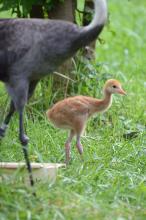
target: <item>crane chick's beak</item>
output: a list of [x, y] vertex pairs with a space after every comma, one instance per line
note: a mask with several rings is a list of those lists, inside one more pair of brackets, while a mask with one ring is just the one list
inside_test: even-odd
[[126, 95], [126, 93], [121, 87], [118, 92], [118, 93], [122, 95]]

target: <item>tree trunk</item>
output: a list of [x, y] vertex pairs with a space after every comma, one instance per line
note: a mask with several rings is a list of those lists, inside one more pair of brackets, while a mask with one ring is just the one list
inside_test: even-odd
[[64, 20], [72, 22], [75, 22], [75, 12], [76, 4], [76, 0], [65, 0], [64, 3], [62, 3], [57, 0], [54, 1], [54, 6], [52, 10], [48, 12], [48, 17], [51, 19], [57, 19]]
[[32, 7], [30, 13], [30, 17], [33, 18], [44, 18], [44, 14], [43, 10], [42, 5], [32, 5]]
[[[76, 4], [76, 0], [66, 0], [62, 3], [57, 0], [54, 1], [54, 6], [52, 10], [48, 12], [48, 17], [51, 19], [56, 19], [69, 21], [73, 23], [75, 22], [75, 14]], [[60, 92], [64, 94], [64, 97], [66, 97], [69, 81], [66, 79], [59, 77], [61, 76], [54, 75], [54, 83], [53, 88], [55, 92], [56, 90], [56, 88], [60, 90]], [[72, 77], [71, 74], [71, 72], [73, 68], [72, 60], [70, 59], [69, 58], [58, 70], [58, 72], [64, 75], [66, 75], [70, 77]]]

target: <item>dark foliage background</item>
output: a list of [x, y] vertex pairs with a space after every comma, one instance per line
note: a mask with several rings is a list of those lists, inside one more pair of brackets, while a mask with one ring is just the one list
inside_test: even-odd
[[32, 0], [0, 0], [0, 2], [1, 6], [0, 11], [10, 10], [13, 12], [11, 13], [16, 13], [17, 17], [29, 17], [34, 6], [40, 9], [44, 14], [45, 16], [45, 12], [47, 12], [53, 8], [56, 3], [60, 2], [64, 2], [64, 0]]

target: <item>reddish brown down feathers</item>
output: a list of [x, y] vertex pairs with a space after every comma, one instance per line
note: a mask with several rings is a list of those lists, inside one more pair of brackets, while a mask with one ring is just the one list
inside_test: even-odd
[[85, 128], [88, 118], [92, 116], [92, 115], [96, 113], [105, 111], [111, 106], [112, 102], [112, 94], [116, 93], [124, 95], [126, 94], [124, 90], [122, 88], [120, 82], [114, 79], [109, 79], [111, 80], [106, 81], [103, 91], [104, 95], [103, 99], [98, 99], [86, 96], [80, 96], [70, 97], [56, 103], [52, 108], [47, 111], [47, 116], [50, 121], [57, 127], [62, 129], [66, 129], [70, 130], [70, 133], [65, 145], [66, 153], [66, 160], [67, 164], [70, 158], [70, 152], [71, 142], [73, 137], [76, 136], [77, 140], [76, 145], [78, 150], [81, 155], [83, 151], [83, 148], [80, 142], [80, 138]]

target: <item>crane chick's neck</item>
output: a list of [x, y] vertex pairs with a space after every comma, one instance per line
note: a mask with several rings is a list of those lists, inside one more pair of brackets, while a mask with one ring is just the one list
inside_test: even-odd
[[112, 94], [109, 92], [105, 90], [104, 91], [104, 96], [102, 100], [103, 106], [104, 108], [105, 106], [105, 111], [107, 107], [108, 108], [111, 106], [112, 102]]
[[112, 94], [107, 91], [104, 91], [104, 95], [103, 99], [100, 100], [100, 104], [98, 104], [98, 110], [101, 111], [106, 111], [109, 107], [110, 109], [110, 107], [112, 103]]
[[108, 101], [112, 99], [112, 94], [106, 90], [104, 90], [103, 93], [103, 100]]

